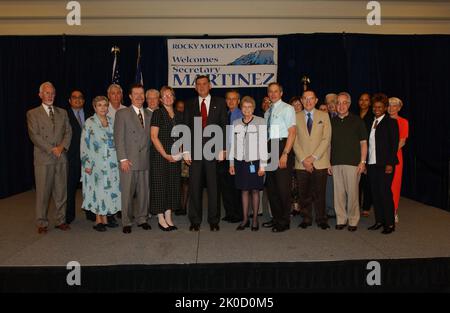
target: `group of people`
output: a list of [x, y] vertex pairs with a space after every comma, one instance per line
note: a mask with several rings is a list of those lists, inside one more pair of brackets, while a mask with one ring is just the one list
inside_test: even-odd
[[[149, 216], [157, 216], [159, 229], [166, 231], [177, 230], [171, 214], [188, 215], [191, 231], [199, 231], [203, 220], [203, 188], [207, 189], [208, 204], [207, 219], [211, 231], [219, 231], [222, 203], [225, 211], [224, 221], [240, 224], [236, 229], [258, 231], [263, 195], [267, 195], [271, 219], [261, 225], [282, 233], [290, 228], [292, 214], [303, 217], [299, 227], [304, 228], [311, 226], [314, 218], [320, 228], [327, 229], [329, 215], [336, 215], [336, 229], [357, 230], [361, 207], [365, 216], [373, 203], [376, 222], [368, 229], [375, 230], [383, 228], [382, 233], [389, 234], [395, 230], [403, 162], [401, 150], [408, 136], [408, 121], [398, 116], [403, 101], [380, 94], [362, 94], [359, 99], [360, 117], [350, 112], [351, 96], [345, 92], [327, 95], [325, 104], [316, 109], [319, 100], [312, 89], [286, 103], [282, 100], [283, 89], [280, 83], [270, 83], [261, 106], [265, 117], [255, 116], [256, 102], [251, 96], [240, 97], [238, 90], [228, 90], [225, 99], [210, 95], [212, 86], [208, 76], [198, 76], [195, 81], [196, 97], [185, 102], [175, 99], [175, 91], [170, 86], [145, 91], [141, 84], [132, 84], [128, 94], [132, 105], [123, 106], [123, 89], [117, 84], [110, 85], [106, 96], [97, 96], [92, 100], [93, 114], [88, 111], [82, 91], [76, 89], [71, 92], [67, 111], [54, 105], [55, 87], [49, 82], [42, 83], [39, 90], [41, 105], [27, 112], [28, 131], [34, 146], [34, 160], [36, 191], [36, 213], [38, 233], [48, 232], [47, 214], [50, 196], [54, 198], [56, 209], [56, 228], [67, 231], [75, 217], [75, 194], [81, 179], [83, 199], [82, 207], [87, 217], [95, 222], [94, 229], [102, 232], [119, 225], [115, 217], [121, 217], [122, 233], [131, 234], [133, 223], [145, 230], [150, 230]], [[211, 127], [222, 134], [218, 145], [212, 147], [213, 158], [205, 157], [204, 152], [211, 147]], [[179, 125], [190, 132], [189, 140], [177, 145], [180, 138]], [[299, 204], [291, 211], [293, 201]]]

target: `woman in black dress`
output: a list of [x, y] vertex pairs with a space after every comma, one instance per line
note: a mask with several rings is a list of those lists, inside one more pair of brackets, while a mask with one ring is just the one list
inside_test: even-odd
[[175, 98], [175, 94], [172, 88], [167, 86], [163, 86], [160, 91], [161, 99], [161, 104], [160, 109], [153, 112], [151, 124], [151, 139], [153, 144], [151, 148], [150, 195], [150, 212], [158, 217], [158, 225], [161, 230], [166, 231], [171, 231], [177, 229], [172, 220], [172, 211], [180, 209], [180, 174], [181, 168], [177, 156], [171, 155], [171, 149], [173, 144], [178, 138], [171, 137], [171, 133], [174, 126], [180, 123], [180, 115], [175, 112], [173, 105]]

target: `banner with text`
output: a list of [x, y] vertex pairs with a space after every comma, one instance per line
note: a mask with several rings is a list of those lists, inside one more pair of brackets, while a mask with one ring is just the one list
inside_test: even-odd
[[277, 81], [277, 38], [244, 38], [242, 39], [168, 39], [168, 85], [174, 88], [192, 88], [195, 83], [195, 77], [199, 75], [209, 75], [213, 87], [221, 88], [266, 87], [269, 83]]

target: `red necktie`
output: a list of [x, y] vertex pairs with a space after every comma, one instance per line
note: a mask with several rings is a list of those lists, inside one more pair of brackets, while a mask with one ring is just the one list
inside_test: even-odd
[[202, 124], [202, 128], [205, 128], [207, 123], [207, 110], [206, 106], [205, 99], [203, 99], [201, 105]]

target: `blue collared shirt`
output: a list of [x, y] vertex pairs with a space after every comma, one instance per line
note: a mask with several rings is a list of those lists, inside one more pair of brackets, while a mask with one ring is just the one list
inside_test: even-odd
[[85, 117], [84, 110], [82, 109], [77, 109], [79, 110], [72, 108], [72, 110], [77, 120], [78, 118], [78, 111], [79, 113], [80, 118], [81, 122], [81, 126], [82, 128], [85, 122]]
[[234, 121], [238, 119], [242, 119], [243, 117], [243, 115], [240, 109], [239, 108], [235, 108], [231, 113], [230, 120], [230, 125], [233, 125]]
[[[243, 118], [243, 115], [240, 109], [239, 108], [235, 108], [232, 112], [228, 111], [229, 121], [229, 125], [233, 125], [235, 120], [238, 120]], [[227, 142], [226, 147], [227, 145], [227, 151], [229, 151], [231, 147], [230, 146], [231, 143], [232, 129], [233, 128], [229, 127], [227, 133]]]
[[308, 115], [306, 114], [310, 113], [311, 119], [313, 122], [314, 120], [314, 114], [315, 108], [314, 107], [311, 111], [311, 112], [306, 111], [308, 110], [304, 110], [305, 114], [305, 119], [306, 125], [308, 120]]
[[296, 117], [294, 108], [290, 105], [284, 102], [280, 98], [280, 100], [272, 104], [270, 109], [265, 112], [264, 117], [269, 126], [269, 115], [271, 115], [270, 118], [269, 139], [280, 139], [288, 137], [288, 129], [291, 127], [296, 125]]

